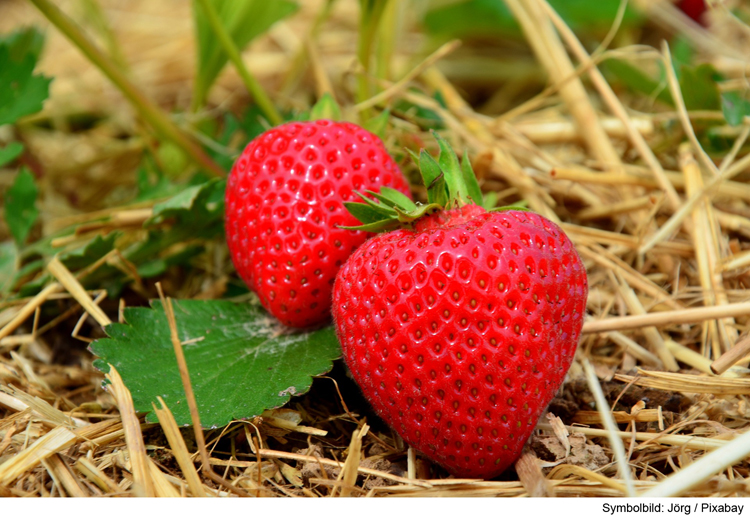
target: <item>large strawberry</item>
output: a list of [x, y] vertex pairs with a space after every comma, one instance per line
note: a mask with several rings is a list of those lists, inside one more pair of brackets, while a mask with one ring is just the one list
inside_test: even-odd
[[585, 269], [571, 242], [558, 226], [541, 216], [524, 210], [488, 211], [481, 207], [482, 197], [465, 155], [462, 167], [448, 145], [438, 138], [442, 149], [438, 162], [423, 151], [419, 161], [431, 203], [420, 206], [386, 188], [376, 203], [347, 205], [369, 230], [400, 225], [397, 230], [380, 234], [364, 243], [341, 268], [334, 287], [333, 308], [334, 320], [346, 363], [374, 410], [411, 445], [458, 476], [492, 478], [516, 460], [543, 411], [560, 387], [573, 358], [582, 327], [588, 289]]
[[409, 194], [408, 183], [378, 137], [352, 123], [320, 120], [312, 122], [297, 122], [285, 124], [267, 131], [248, 144], [231, 171], [226, 187], [226, 238], [235, 268], [251, 290], [255, 291], [266, 309], [285, 324], [300, 328], [316, 326], [330, 319], [332, 285], [339, 267], [369, 235], [365, 232], [349, 231], [337, 228], [358, 223], [344, 208], [343, 202], [357, 198], [357, 193], [389, 186]]

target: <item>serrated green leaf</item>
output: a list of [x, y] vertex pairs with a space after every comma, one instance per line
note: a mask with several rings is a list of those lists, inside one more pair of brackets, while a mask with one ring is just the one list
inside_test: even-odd
[[191, 186], [180, 192], [172, 198], [153, 207], [153, 215], [143, 226], [153, 226], [169, 220], [176, 220], [181, 227], [189, 228], [196, 227], [203, 227], [209, 223], [221, 219], [223, 212], [223, 199], [226, 180], [212, 180], [207, 183]]
[[23, 144], [19, 142], [9, 142], [4, 148], [0, 149], [0, 167], [1, 167], [11, 162], [19, 156], [23, 151]]
[[695, 52], [693, 48], [693, 45], [689, 38], [687, 38], [679, 34], [669, 45], [673, 65], [679, 81], [680, 70], [684, 66], [689, 66], [694, 63]]
[[729, 92], [721, 94], [722, 108], [723, 114], [728, 124], [735, 126], [741, 125], [745, 117], [750, 115], [750, 101], [739, 92]]
[[114, 231], [104, 236], [98, 235], [89, 241], [83, 246], [65, 253], [61, 253], [59, 257], [61, 261], [70, 271], [74, 272], [84, 268], [94, 263], [106, 255], [114, 249], [116, 240], [120, 237], [122, 233], [118, 231]]
[[146, 279], [155, 277], [166, 272], [171, 266], [185, 266], [194, 257], [205, 252], [205, 247], [198, 245], [193, 245], [177, 253], [162, 259], [150, 259], [137, 266], [137, 272], [139, 276]]
[[682, 66], [681, 68], [680, 87], [687, 110], [721, 110], [722, 107], [720, 94], [716, 80], [716, 72], [712, 65], [706, 64], [702, 64], [696, 67]]
[[[18, 297], [26, 297], [33, 296], [39, 293], [45, 285], [49, 283], [52, 278], [49, 274], [43, 273], [36, 278], [21, 285], [17, 293]], [[16, 283], [26, 277], [44, 268], [46, 261], [39, 259], [31, 262], [22, 266], [14, 276], [13, 284], [11, 284], [9, 290], [13, 290]]]
[[[324, 374], [331, 369], [333, 361], [340, 356], [340, 348], [332, 326], [313, 332], [292, 332], [255, 305], [220, 301], [178, 300], [173, 303], [178, 330], [203, 426], [210, 429], [222, 426], [235, 419], [246, 419], [259, 415], [265, 410], [282, 406], [294, 395], [302, 394], [309, 390], [313, 376]], [[94, 364], [106, 373], [111, 363], [117, 369], [131, 393], [136, 411], [149, 413], [145, 418], [150, 422], [156, 422], [151, 405], [160, 395], [169, 405], [179, 426], [189, 425], [191, 421], [162, 303], [155, 301], [150, 308], [137, 307], [124, 309], [125, 324], [114, 323], [104, 328], [110, 338], [96, 340], [89, 349], [100, 359]]]
[[168, 266], [165, 260], [161, 259], [152, 259], [146, 261], [137, 267], [137, 272], [140, 277], [146, 279], [152, 278], [162, 274], [168, 270]]
[[134, 203], [155, 200], [159, 200], [174, 195], [178, 190], [186, 188], [185, 184], [176, 184], [171, 181], [161, 173], [149, 172], [146, 168], [142, 166], [137, 173], [138, 196], [133, 200]]
[[[76, 230], [74, 226], [45, 237], [24, 248], [20, 254], [22, 260], [34, 257], [39, 257], [22, 266], [15, 275], [16, 282], [43, 269], [52, 257], [57, 256], [68, 269], [74, 272], [78, 271], [97, 261], [114, 249], [116, 240], [123, 234], [119, 231], [114, 231], [104, 236], [99, 235], [89, 240], [84, 244], [73, 249], [66, 247], [55, 247], [52, 242], [55, 238], [67, 236]], [[116, 290], [111, 278], [121, 275], [121, 271], [105, 263], [92, 273], [87, 275], [82, 281], [85, 287], [91, 284], [98, 288], [106, 288], [110, 291]], [[20, 298], [36, 294], [51, 280], [47, 273], [42, 273], [30, 281], [25, 282], [18, 291]]]
[[38, 192], [33, 175], [23, 166], [19, 171], [11, 187], [5, 197], [5, 219], [10, 231], [19, 247], [23, 245], [39, 213], [35, 203]]
[[336, 121], [340, 121], [342, 118], [341, 110], [338, 104], [330, 93], [325, 93], [310, 110], [310, 120], [326, 119]]
[[[144, 225], [149, 228], [146, 238], [121, 248], [123, 256], [139, 270], [143, 270], [142, 277], [154, 277], [164, 272], [171, 265], [185, 263], [185, 259], [203, 250], [189, 244], [187, 248], [165, 257], [163, 253], [178, 244], [187, 244], [208, 239], [219, 239], [223, 232], [223, 199], [225, 180], [210, 182], [191, 186], [181, 191], [170, 199], [153, 207], [153, 215]], [[81, 255], [80, 265], [85, 266], [96, 260], [114, 248], [114, 242], [120, 233], [114, 232], [102, 238], [96, 239], [70, 255]], [[85, 281], [105, 286], [110, 292], [120, 289], [129, 278], [123, 275], [121, 270], [108, 265], [104, 265], [88, 277]], [[38, 254], [46, 258], [55, 255], [60, 250], [51, 247], [50, 237], [34, 244], [33, 250], [25, 250], [26, 255]], [[73, 268], [80, 263], [71, 260], [70, 264]], [[55, 236], [66, 235], [63, 231]], [[62, 254], [61, 258], [70, 257]]]
[[469, 196], [475, 205], [484, 206], [482, 193], [472, 166], [469, 160], [468, 151], [465, 151], [461, 163], [461, 170], [465, 186], [466, 186]]
[[[153, 277], [165, 271], [172, 260], [161, 261], [163, 251], [179, 243], [185, 243], [208, 239], [218, 239], [223, 233], [224, 198], [225, 180], [214, 180], [203, 184], [190, 186], [170, 199], [154, 206], [152, 217], [143, 225], [151, 229], [146, 239], [123, 250], [124, 256], [143, 272], [142, 277]], [[174, 260], [174, 264], [182, 264], [185, 259]]]
[[32, 26], [21, 29], [5, 35], [0, 35], [0, 45], [7, 45], [11, 51], [11, 57], [13, 60], [20, 61], [26, 56], [32, 56], [34, 60], [38, 60], [44, 45], [44, 36], [39, 29]]
[[[211, 0], [223, 25], [239, 50], [244, 49], [249, 42], [270, 28], [273, 24], [295, 12], [298, 8], [297, 3], [287, 0]], [[193, 1], [193, 12], [197, 38], [198, 56], [198, 70], [195, 79], [195, 94], [198, 106], [202, 106], [206, 96], [221, 70], [227, 62], [228, 58], [205, 17], [199, 2]]]
[[39, 41], [41, 35], [35, 30], [25, 30], [0, 40], [0, 95], [0, 125], [13, 123], [22, 117], [40, 111], [48, 95], [51, 79], [42, 75], [33, 75], [41, 45]]

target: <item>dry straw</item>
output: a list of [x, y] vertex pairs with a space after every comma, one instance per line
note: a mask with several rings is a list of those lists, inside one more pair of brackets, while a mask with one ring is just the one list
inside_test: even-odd
[[[496, 497], [749, 496], [750, 348], [750, 305], [749, 122], [728, 127], [721, 112], [687, 109], [667, 44], [655, 48], [637, 43], [620, 49], [625, 2], [600, 47], [591, 53], [545, 0], [506, 0], [529, 46], [524, 58], [485, 40], [451, 41], [432, 47], [419, 27], [416, 10], [391, 2], [367, 83], [378, 91], [355, 103], [356, 82], [363, 72], [356, 65], [358, 3], [311, 0], [247, 49], [218, 79], [201, 114], [167, 115], [190, 105], [194, 51], [190, 3], [99, 0], [78, 11], [35, 0], [0, 3], [0, 32], [34, 23], [48, 26], [46, 52], [38, 69], [55, 78], [45, 109], [16, 129], [30, 163], [44, 167], [37, 181], [45, 202], [40, 224], [44, 235], [71, 228], [53, 240], [53, 247], [71, 251], [97, 236], [120, 230], [117, 248], [82, 270], [72, 272], [57, 258], [24, 279], [48, 279], [35, 296], [0, 301], [0, 496], [426, 497], [431, 496]], [[513, 472], [500, 481], [458, 480], [426, 461], [394, 433], [375, 424], [354, 394], [327, 379], [317, 379], [310, 394], [294, 398], [283, 413], [274, 411], [215, 430], [202, 430], [169, 296], [219, 298], [225, 292], [232, 267], [221, 243], [208, 243], [193, 269], [164, 273], [161, 296], [194, 425], [179, 429], [164, 400], [153, 400], [158, 425], [144, 423], [115, 368], [105, 377], [93, 368], [84, 347], [115, 319], [123, 323], [125, 302], [145, 302], [157, 293], [125, 256], [128, 247], [144, 237], [155, 200], [119, 207], [122, 190], [135, 185], [139, 157], [157, 147], [154, 137], [167, 137], [208, 173], [222, 175], [196, 144], [233, 156], [244, 146], [237, 141], [222, 146], [192, 129], [192, 123], [248, 107], [247, 87], [257, 81], [279, 108], [304, 110], [323, 93], [331, 93], [349, 115], [390, 109], [389, 148], [432, 146], [431, 136], [404, 102], [430, 110], [444, 123], [441, 133], [461, 151], [467, 149], [484, 191], [495, 191], [502, 205], [524, 200], [530, 208], [558, 222], [573, 240], [588, 270], [590, 293], [580, 348], [560, 396], [542, 419]], [[681, 33], [725, 79], [718, 84], [722, 93], [747, 89], [746, 27], [724, 7], [712, 9], [707, 28], [692, 23], [669, 1], [632, 1], [648, 14], [655, 41]], [[663, 69], [675, 108], [613, 87], [603, 72], [609, 59], [626, 60], [646, 72]], [[122, 298], [108, 298], [103, 285], [86, 280], [106, 265], [132, 280]], [[706, 129], [726, 144], [726, 151], [704, 151]], [[91, 129], [78, 129], [79, 117], [91, 118]], [[14, 174], [0, 168], [0, 186]], [[727, 8], [748, 9], [735, 0], [728, 0]]]

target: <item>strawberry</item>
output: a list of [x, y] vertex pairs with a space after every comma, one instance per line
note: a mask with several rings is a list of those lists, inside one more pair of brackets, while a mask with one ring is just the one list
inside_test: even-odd
[[704, 16], [707, 10], [707, 6], [705, 0], [679, 0], [676, 5], [679, 9], [696, 22], [701, 25], [706, 26], [706, 22]]
[[418, 160], [432, 203], [418, 205], [386, 188], [376, 201], [346, 205], [369, 229], [402, 226], [370, 239], [357, 249], [338, 273], [333, 292], [333, 319], [347, 366], [376, 413], [416, 449], [457, 476], [493, 478], [515, 461], [545, 408], [557, 392], [574, 357], [583, 322], [588, 289], [585, 268], [569, 239], [557, 225], [535, 213], [520, 210], [488, 211], [481, 207], [482, 197], [466, 157], [460, 169], [456, 154], [438, 137], [442, 151], [437, 161], [423, 151]]
[[292, 327], [305, 328], [320, 325], [330, 319], [332, 285], [339, 266], [371, 235], [366, 232], [342, 230], [338, 227], [357, 223], [342, 205], [344, 201], [358, 198], [355, 193], [390, 186], [409, 194], [408, 183], [378, 137], [352, 123], [318, 120], [313, 122], [292, 122], [269, 130], [250, 142], [235, 163], [228, 179], [225, 197], [227, 242], [235, 268], [251, 290], [256, 292], [263, 306], [280, 321]]

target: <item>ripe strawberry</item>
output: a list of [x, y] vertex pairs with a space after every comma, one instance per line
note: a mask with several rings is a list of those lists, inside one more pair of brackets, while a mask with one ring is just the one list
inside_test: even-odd
[[681, 10], [689, 17], [699, 24], [705, 26], [706, 26], [706, 22], [704, 16], [708, 8], [707, 7], [705, 0], [679, 0], [676, 5]]
[[388, 186], [409, 193], [408, 183], [378, 137], [352, 123], [320, 120], [313, 122], [288, 123], [267, 131], [248, 144], [229, 175], [225, 197], [227, 242], [236, 269], [249, 288], [257, 293], [263, 306], [286, 325], [301, 328], [319, 325], [330, 319], [331, 291], [335, 276], [340, 266], [370, 234], [363, 232], [342, 230], [337, 226], [357, 224], [342, 204], [347, 200], [356, 199], [356, 193]]
[[[481, 195], [467, 161], [459, 172], [457, 157], [440, 138], [441, 152], [438, 163], [423, 151], [419, 161], [428, 190], [438, 202], [419, 207], [386, 191], [370, 210], [382, 224], [393, 223], [394, 215], [411, 222], [397, 230], [379, 235], [365, 242], [340, 269], [334, 288], [333, 307], [334, 321], [347, 366], [377, 414], [399, 433], [406, 442], [459, 477], [492, 478], [506, 469], [518, 456], [544, 410], [559, 389], [574, 356], [581, 331], [587, 296], [587, 278], [584, 266], [569, 239], [556, 224], [530, 211], [488, 211], [470, 201], [481, 204]], [[360, 215], [364, 205], [349, 205], [353, 213]], [[383, 205], [397, 202], [389, 211]]]

